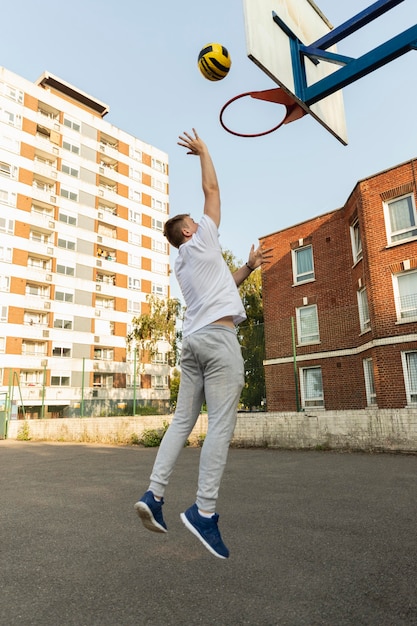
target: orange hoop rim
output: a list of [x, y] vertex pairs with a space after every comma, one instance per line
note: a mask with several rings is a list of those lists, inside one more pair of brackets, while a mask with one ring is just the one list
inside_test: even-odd
[[225, 123], [223, 119], [224, 113], [229, 106], [234, 102], [242, 98], [250, 96], [253, 97], [254, 92], [246, 92], [233, 97], [227, 101], [220, 111], [219, 118], [221, 126], [228, 132], [231, 134], [239, 137], [252, 138], [264, 136], [273, 132], [279, 129], [286, 121], [289, 113], [288, 108], [286, 104], [282, 103], [283, 106], [286, 106], [287, 111], [283, 119], [277, 125], [270, 129], [257, 133], [243, 133], [235, 131], [229, 128]]

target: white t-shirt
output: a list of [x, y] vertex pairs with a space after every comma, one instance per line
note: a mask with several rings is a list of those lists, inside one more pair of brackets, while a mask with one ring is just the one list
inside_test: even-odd
[[184, 337], [225, 316], [232, 316], [235, 326], [246, 319], [245, 311], [235, 282], [231, 272], [222, 256], [217, 227], [209, 216], [204, 215], [200, 221], [196, 232], [190, 240], [180, 246], [178, 256], [175, 263], [175, 273], [185, 301], [186, 309], [183, 330]]

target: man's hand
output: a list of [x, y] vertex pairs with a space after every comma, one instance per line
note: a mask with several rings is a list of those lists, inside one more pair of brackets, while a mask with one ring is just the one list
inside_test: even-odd
[[254, 270], [261, 266], [264, 263], [269, 263], [272, 258], [272, 248], [265, 250], [264, 251], [260, 245], [256, 250], [254, 247], [252, 244], [250, 251], [247, 264], [252, 270]]
[[207, 151], [207, 147], [205, 143], [200, 139], [195, 129], [193, 127], [192, 131], [195, 137], [192, 137], [189, 133], [185, 132], [179, 136], [178, 146], [179, 145], [188, 149], [187, 154], [196, 155], [201, 155], [205, 151]]

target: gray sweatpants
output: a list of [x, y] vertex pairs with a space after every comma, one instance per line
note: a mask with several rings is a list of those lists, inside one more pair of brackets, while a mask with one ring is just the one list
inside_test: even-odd
[[178, 457], [199, 416], [204, 398], [207, 404], [208, 416], [208, 427], [206, 436], [201, 450], [196, 503], [201, 510], [214, 513], [221, 480], [226, 462], [230, 443], [236, 423], [236, 411], [244, 381], [244, 368], [241, 350], [235, 330], [226, 326], [211, 324], [197, 331], [183, 340], [181, 359], [181, 378], [176, 411], [173, 419], [161, 443], [152, 471], [149, 489], [157, 496], [162, 497]]

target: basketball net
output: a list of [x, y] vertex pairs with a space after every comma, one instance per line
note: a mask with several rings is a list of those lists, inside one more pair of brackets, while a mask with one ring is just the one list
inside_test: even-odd
[[[299, 119], [307, 113], [292, 97], [283, 90], [279, 88], [274, 88], [267, 90], [247, 92], [238, 95], [229, 100], [222, 108], [219, 116], [221, 125], [228, 133], [241, 137], [258, 137], [266, 135], [277, 130], [283, 125]], [[286, 113], [282, 121], [271, 129], [257, 133], [243, 133], [232, 130], [224, 123], [223, 118], [224, 112], [231, 104], [237, 100], [248, 96], [255, 98], [283, 105], [286, 107]]]

